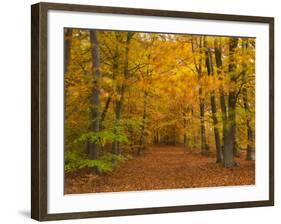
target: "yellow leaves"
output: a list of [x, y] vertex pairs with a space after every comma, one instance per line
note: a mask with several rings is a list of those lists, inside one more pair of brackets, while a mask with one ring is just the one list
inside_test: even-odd
[[118, 101], [120, 101], [121, 97], [121, 95], [119, 94], [115, 94], [115, 99]]
[[208, 93], [213, 92], [211, 91], [216, 91], [220, 86], [220, 81], [214, 76], [205, 76], [207, 75], [203, 76], [199, 81], [199, 84], [204, 90], [205, 91]]
[[108, 77], [102, 77], [102, 84], [108, 87], [112, 87], [113, 85], [113, 80]]
[[[99, 31], [100, 63], [101, 74], [100, 105], [101, 113], [110, 97], [104, 125], [112, 125], [115, 119], [116, 107], [116, 102], [122, 101], [122, 108], [121, 117], [142, 119], [144, 108], [144, 97], [147, 93], [147, 128], [152, 130], [153, 125], [159, 125], [184, 134], [183, 119], [188, 120], [189, 134], [195, 136], [200, 134], [199, 103], [199, 98], [204, 99], [206, 126], [211, 133], [212, 122], [210, 97], [213, 93], [217, 98], [216, 102], [218, 118], [220, 115], [220, 106], [218, 98], [221, 88], [227, 94], [231, 90], [239, 87], [243, 79], [239, 75], [245, 69], [248, 83], [244, 86], [248, 91], [250, 108], [254, 111], [255, 65], [255, 54], [254, 39], [249, 38], [249, 48], [242, 52], [241, 41], [233, 56], [234, 60], [229, 60], [229, 37], [198, 36], [190, 35], [135, 33], [128, 47], [128, 59], [126, 55], [126, 38], [129, 32]], [[69, 132], [76, 134], [88, 128], [90, 120], [89, 112], [91, 107], [90, 98], [93, 88], [93, 77], [92, 58], [89, 40], [89, 31], [85, 30], [73, 29], [71, 52], [71, 59], [65, 79], [67, 90], [66, 104], [67, 124]], [[206, 45], [210, 50], [213, 67], [212, 72], [208, 75], [206, 63]], [[215, 42], [222, 52], [222, 67], [217, 68], [215, 54]], [[231, 63], [236, 65], [233, 74], [238, 77], [238, 81], [230, 81], [229, 67]], [[242, 114], [238, 114], [237, 119], [241, 119]], [[203, 46], [205, 40], [208, 44]], [[239, 100], [239, 106], [243, 104]]]

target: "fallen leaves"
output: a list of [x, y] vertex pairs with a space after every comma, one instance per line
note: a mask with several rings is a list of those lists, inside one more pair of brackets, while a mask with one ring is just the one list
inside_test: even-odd
[[171, 189], [180, 188], [209, 187], [243, 185], [251, 185], [255, 184], [255, 161], [246, 161], [243, 155], [236, 159], [237, 167], [231, 169], [225, 168], [220, 164], [215, 164], [215, 156], [204, 157], [199, 153], [186, 153], [182, 147], [168, 146], [154, 146], [146, 154], [127, 161], [119, 166], [111, 174], [99, 176], [94, 174], [89, 170], [85, 169], [66, 175], [65, 180], [65, 194], [82, 193], [105, 192], [136, 191], [143, 190]]

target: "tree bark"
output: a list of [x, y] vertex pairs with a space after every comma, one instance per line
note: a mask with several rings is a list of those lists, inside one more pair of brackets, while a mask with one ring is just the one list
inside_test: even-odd
[[[124, 78], [125, 80], [121, 85], [118, 91], [119, 96], [120, 94], [120, 99], [116, 100], [115, 119], [115, 125], [119, 125], [120, 121], [123, 104], [125, 91], [126, 87], [126, 80], [128, 80], [129, 76], [129, 70], [128, 66], [129, 58], [129, 46], [134, 33], [130, 32], [128, 32], [125, 44], [124, 66]], [[120, 153], [120, 149], [119, 144], [116, 140], [112, 144], [112, 151], [114, 154], [118, 154]]]
[[202, 89], [200, 86], [199, 91], [199, 98], [200, 116], [200, 122], [201, 140], [201, 153], [204, 155], [208, 155], [209, 152], [206, 139], [205, 119], [204, 115], [205, 113], [205, 105], [203, 99], [201, 98], [202, 96]]
[[[247, 136], [247, 152], [246, 159], [249, 160], [255, 160], [254, 133], [250, 123], [251, 121], [250, 115], [249, 117], [250, 110], [248, 102], [248, 92], [246, 87], [242, 89], [242, 95], [245, 113], [246, 114], [246, 118]], [[247, 65], [243, 60], [243, 69], [242, 78], [244, 83], [246, 83], [248, 78], [246, 70]], [[248, 42], [247, 39], [245, 40], [243, 40], [243, 48], [242, 50], [244, 55], [248, 46]]]
[[103, 122], [105, 119], [107, 112], [108, 111], [112, 96], [110, 95], [107, 99], [105, 105], [105, 106], [101, 114], [100, 125], [101, 129], [103, 126]]
[[65, 28], [64, 33], [65, 31], [64, 48], [64, 74], [66, 75], [69, 69], [70, 60], [71, 52], [72, 36], [72, 29], [70, 28]]
[[247, 141], [248, 139], [247, 146], [247, 152], [246, 159], [249, 160], [255, 160], [255, 155], [254, 138], [254, 132], [252, 128], [251, 129], [249, 114], [248, 115], [249, 111], [247, 92], [247, 89], [245, 88], [242, 93], [243, 94], [244, 108], [244, 109], [246, 113], [247, 119], [246, 117], [247, 135]]
[[[220, 102], [222, 117], [222, 124], [223, 128], [222, 133], [222, 140], [223, 144], [221, 145], [222, 157], [222, 161], [223, 159], [224, 150], [224, 146], [226, 131], [227, 113], [227, 108], [225, 99], [225, 95], [222, 85], [219, 89], [220, 98]], [[222, 74], [222, 52], [221, 47], [217, 40], [216, 38], [214, 43], [215, 47], [215, 59], [217, 68], [217, 72], [219, 80], [221, 80], [223, 79]]]
[[235, 77], [235, 73], [236, 67], [234, 59], [234, 54], [238, 44], [238, 38], [230, 38], [229, 47], [229, 66], [228, 70], [230, 78], [230, 81], [234, 84], [232, 88], [230, 88], [228, 98], [228, 117], [226, 125], [226, 130], [224, 142], [224, 166], [227, 167], [232, 167], [236, 165], [234, 159], [235, 141], [236, 123], [235, 118], [236, 120], [236, 98]]
[[[205, 105], [203, 97], [203, 91], [200, 81], [203, 75], [202, 70], [203, 53], [202, 50], [202, 42], [203, 40], [201, 36], [199, 38], [199, 43], [197, 43], [199, 50], [199, 62], [197, 62], [195, 56], [194, 59], [194, 63], [196, 70], [198, 74], [199, 86], [199, 105], [200, 121], [201, 149], [201, 154], [204, 155], [208, 155], [209, 153], [209, 148], [207, 145], [206, 137], [205, 120]], [[196, 54], [195, 49], [194, 37], [192, 37], [192, 52]]]
[[[93, 68], [92, 67], [93, 81], [93, 86], [91, 100], [91, 119], [92, 119], [91, 123], [90, 128], [92, 132], [99, 132], [100, 130], [100, 114], [99, 110], [100, 106], [100, 81], [101, 77], [100, 66], [100, 55], [99, 44], [97, 36], [97, 32], [91, 29], [90, 34], [90, 39], [92, 46], [92, 60], [93, 60], [92, 64]], [[99, 144], [96, 142], [89, 142], [89, 153], [90, 159], [97, 159], [99, 154]]]
[[[216, 148], [216, 161], [217, 163], [221, 163], [222, 161], [222, 155], [220, 139], [219, 131], [218, 126], [217, 112], [216, 103], [215, 91], [211, 91], [210, 102], [211, 100], [212, 119], [213, 119], [214, 133]], [[206, 40], [205, 40], [204, 46], [205, 44], [205, 54], [207, 71], [209, 76], [213, 76], [214, 74], [213, 69], [214, 71], [212, 57], [211, 51]]]
[[138, 149], [138, 155], [140, 155], [143, 150], [145, 143], [145, 130], [147, 114], [147, 106], [148, 96], [148, 92], [146, 91], [145, 90], [144, 95], [143, 104], [144, 102], [143, 110], [143, 114], [141, 127], [140, 142], [140, 147]]
[[188, 148], [188, 137], [186, 133], [186, 131], [187, 121], [185, 116], [186, 116], [185, 112], [183, 115], [184, 115], [183, 121], [184, 133], [183, 139], [184, 137], [183, 142], [184, 140], [184, 147], [187, 148]]
[[68, 87], [67, 75], [69, 71], [69, 66], [71, 58], [71, 53], [72, 35], [72, 29], [68, 28], [67, 27], [64, 31], [65, 38], [64, 39], [64, 113], [65, 119], [63, 120], [66, 120], [67, 116], [68, 116], [66, 112], [67, 112], [66, 108], [67, 104], [66, 105], [68, 94]]

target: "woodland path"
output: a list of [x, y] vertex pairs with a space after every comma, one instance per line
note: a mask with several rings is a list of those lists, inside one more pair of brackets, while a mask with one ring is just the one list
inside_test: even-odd
[[215, 164], [215, 156], [204, 157], [198, 152], [190, 153], [186, 152], [182, 147], [172, 146], [155, 145], [151, 147], [149, 151], [142, 155], [121, 163], [112, 173], [99, 176], [85, 171], [66, 175], [65, 190], [65, 194], [74, 193], [105, 192], [132, 191], [141, 190], [169, 189], [178, 188], [203, 187], [208, 187], [232, 185], [249, 185], [255, 183], [255, 166], [254, 161], [246, 161], [244, 153], [240, 158], [235, 158], [238, 166], [232, 169], [226, 168], [219, 164]]

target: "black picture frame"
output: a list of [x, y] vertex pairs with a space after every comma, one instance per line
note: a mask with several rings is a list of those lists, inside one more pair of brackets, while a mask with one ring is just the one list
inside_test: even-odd
[[[222, 209], [268, 206], [274, 206], [274, 18], [270, 17], [244, 16], [190, 12], [176, 11], [167, 11], [146, 9], [128, 8], [110, 7], [83, 5], [48, 3], [39, 3], [31, 6], [31, 41], [31, 55], [32, 59], [31, 68], [31, 128], [32, 139], [31, 150], [32, 159], [31, 168], [31, 217], [39, 221], [69, 219], [117, 216], [164, 213]], [[172, 18], [189, 18], [209, 20], [217, 20], [243, 22], [263, 23], [269, 25], [269, 103], [269, 156], [269, 200], [259, 201], [250, 201], [227, 203], [223, 203], [196, 205], [177, 206], [129, 209], [101, 211], [94, 211], [56, 214], [48, 214], [47, 207], [47, 156], [48, 152], [47, 141], [47, 125], [48, 121], [47, 116], [48, 103], [47, 98], [47, 37], [47, 14], [49, 10], [55, 10], [104, 13], [153, 16]]]

